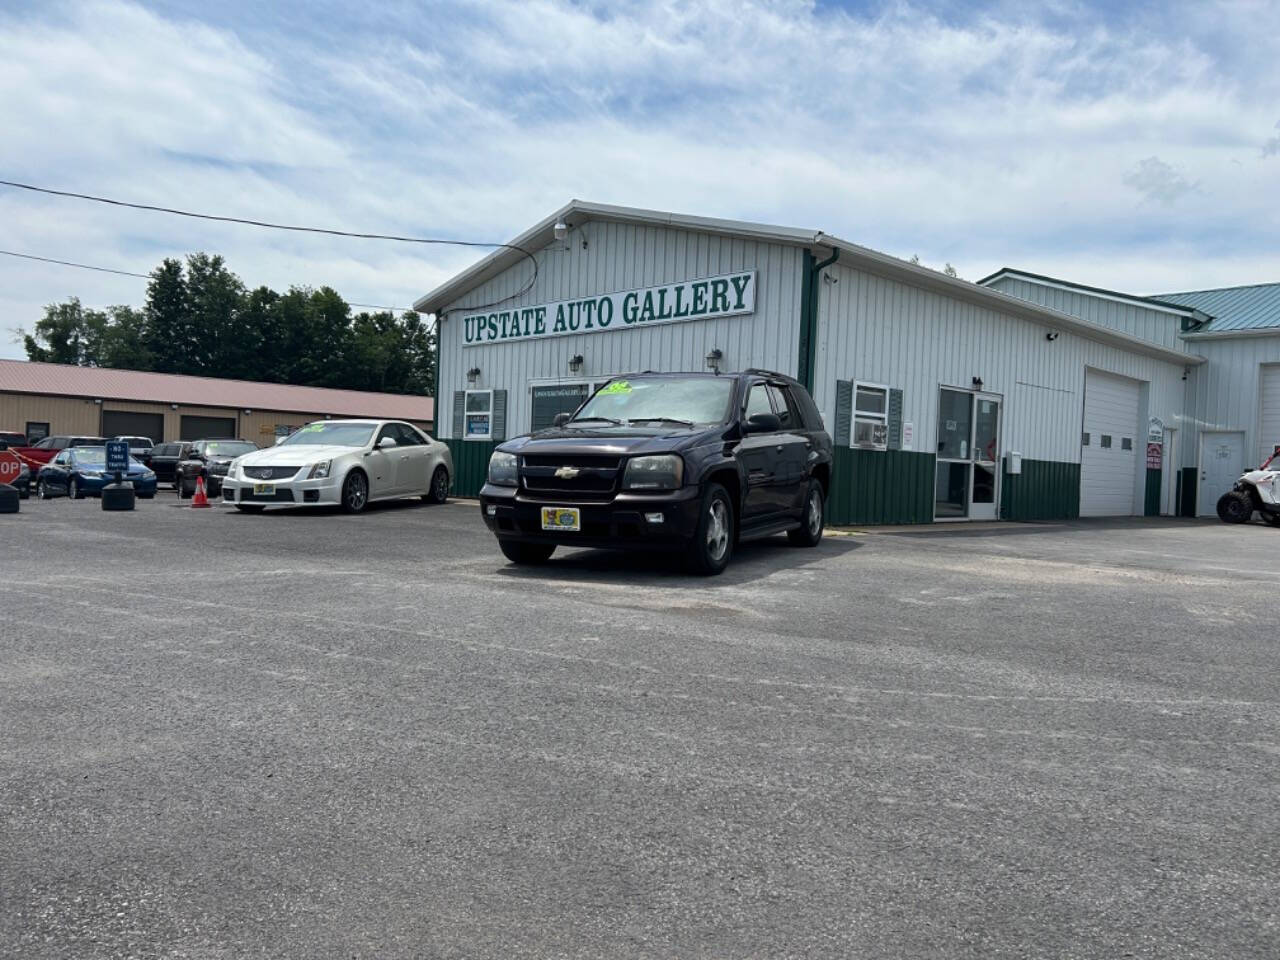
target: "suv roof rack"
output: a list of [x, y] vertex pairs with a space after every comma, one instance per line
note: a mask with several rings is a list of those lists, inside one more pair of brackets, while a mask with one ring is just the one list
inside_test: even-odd
[[796, 379], [788, 375], [779, 372], [761, 368], [747, 368], [744, 373], [760, 375], [770, 377], [774, 377], [789, 381]]

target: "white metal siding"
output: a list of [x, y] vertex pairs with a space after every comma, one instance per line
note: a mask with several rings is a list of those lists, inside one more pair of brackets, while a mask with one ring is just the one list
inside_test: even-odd
[[1033, 460], [1079, 463], [1085, 368], [1103, 370], [1150, 384], [1142, 416], [1157, 416], [1172, 425], [1182, 408], [1184, 367], [1062, 332], [1055, 341], [1046, 340], [1047, 327], [838, 264], [823, 271], [837, 282], [820, 282], [819, 336], [815, 398], [828, 424], [834, 424], [835, 381], [855, 379], [890, 385], [904, 390], [903, 420], [914, 423], [914, 450], [931, 453], [936, 449], [938, 386], [946, 385], [969, 389], [975, 376], [983, 379], [983, 390], [1003, 396], [1002, 453], [1014, 450]]
[[[1280, 363], [1280, 336], [1189, 341], [1188, 345], [1192, 351], [1207, 358], [1207, 363], [1188, 371], [1186, 413], [1191, 426], [1205, 430], [1245, 431], [1246, 459], [1252, 459], [1270, 451], [1262, 425], [1262, 371], [1272, 369], [1266, 365]], [[1188, 434], [1189, 441], [1183, 444], [1183, 467], [1197, 467], [1198, 441]]]
[[[1090, 443], [1081, 450], [1081, 516], [1127, 516], [1135, 514], [1135, 499], [1139, 441], [1145, 453], [1145, 436], [1138, 436], [1140, 389], [1139, 382], [1088, 370], [1085, 379], [1083, 431], [1090, 435]], [[1110, 447], [1103, 447], [1103, 437], [1110, 437]], [[1130, 450], [1123, 449], [1125, 437], [1129, 440]]]
[[1260, 423], [1259, 454], [1258, 464], [1263, 463], [1266, 457], [1270, 456], [1276, 445], [1280, 445], [1280, 366], [1261, 367], [1260, 406]]
[[988, 286], [1004, 294], [1033, 302], [1088, 321], [1133, 335], [1175, 350], [1184, 349], [1185, 345], [1179, 336], [1181, 329], [1181, 318], [1176, 314], [1097, 296], [1081, 291], [1071, 291], [1016, 277], [1003, 277]]
[[[462, 308], [511, 296], [527, 282], [530, 270], [527, 260], [482, 285], [448, 308], [448, 317], [441, 326], [441, 370], [435, 421], [443, 434], [452, 423], [452, 392], [467, 388], [466, 371], [474, 366], [482, 370], [478, 387], [509, 390], [508, 437], [528, 431], [531, 417], [529, 387], [531, 381], [591, 379], [638, 370], [685, 371], [705, 369], [705, 356], [715, 347], [723, 351], [727, 370], [757, 366], [794, 374], [797, 366], [802, 258], [801, 249], [776, 244], [697, 233], [679, 229], [593, 221], [572, 228], [566, 242], [555, 242], [536, 252], [540, 274], [533, 290], [501, 306], [505, 309], [626, 290], [744, 270], [757, 270], [756, 312], [752, 315], [666, 324], [653, 327], [462, 347]], [[581, 375], [570, 376], [566, 362], [577, 353], [585, 358]]]

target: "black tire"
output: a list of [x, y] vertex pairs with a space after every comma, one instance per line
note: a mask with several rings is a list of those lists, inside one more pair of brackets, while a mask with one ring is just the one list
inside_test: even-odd
[[801, 527], [788, 532], [788, 539], [792, 545], [803, 547], [815, 547], [821, 542], [825, 523], [825, 497], [821, 483], [816, 479], [811, 478], [806, 492]]
[[555, 544], [531, 543], [503, 540], [499, 540], [500, 549], [510, 562], [523, 565], [534, 565], [545, 563], [555, 551]]
[[186, 488], [185, 478], [180, 475], [175, 478], [175, 490], [179, 499], [186, 499], [194, 496], [194, 486], [189, 493]]
[[1222, 522], [1241, 524], [1246, 523], [1251, 519], [1254, 508], [1252, 497], [1247, 491], [1230, 491], [1222, 496], [1217, 503], [1217, 514]]
[[363, 511], [368, 504], [368, 481], [366, 475], [360, 470], [351, 470], [345, 479], [343, 484], [341, 498], [341, 507], [343, 512], [353, 514]]
[[236, 504], [236, 509], [241, 512], [255, 514], [263, 512], [266, 506], [260, 504], [256, 505], [252, 504]]
[[429, 493], [423, 496], [423, 500], [435, 504], [442, 504], [447, 501], [449, 488], [449, 475], [447, 469], [441, 464], [433, 473]]
[[724, 487], [716, 483], [710, 483], [704, 493], [699, 508], [699, 517], [694, 536], [686, 551], [685, 559], [687, 568], [694, 573], [706, 576], [718, 575], [726, 568], [733, 553], [735, 538], [733, 506], [728, 493]]
[[38, 480], [36, 486], [36, 495], [38, 500], [46, 500], [51, 499], [46, 485], [43, 480]]
[[75, 476], [71, 476], [68, 481], [68, 495], [70, 499], [77, 500], [84, 499], [84, 493], [80, 488], [80, 486]]

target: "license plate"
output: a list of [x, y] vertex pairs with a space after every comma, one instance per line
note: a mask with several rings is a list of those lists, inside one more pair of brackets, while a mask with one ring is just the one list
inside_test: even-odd
[[554, 531], [579, 532], [581, 528], [580, 517], [580, 512], [579, 508], [557, 507], [542, 507], [541, 512], [541, 526], [544, 531]]
[[275, 488], [274, 484], [266, 483], [255, 483], [253, 487], [253, 491], [255, 495], [266, 495], [270, 496], [275, 494]]

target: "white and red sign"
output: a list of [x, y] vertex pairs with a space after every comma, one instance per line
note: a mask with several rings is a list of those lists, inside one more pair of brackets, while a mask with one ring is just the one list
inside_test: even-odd
[[21, 462], [17, 455], [7, 450], [2, 450], [0, 454], [0, 483], [11, 484], [16, 481], [21, 471]]

